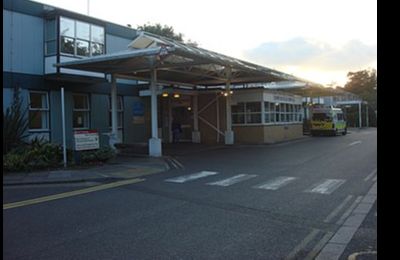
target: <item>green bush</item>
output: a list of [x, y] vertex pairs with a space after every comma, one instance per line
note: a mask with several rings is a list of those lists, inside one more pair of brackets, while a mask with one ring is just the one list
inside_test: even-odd
[[81, 154], [81, 159], [83, 163], [103, 162], [105, 162], [114, 157], [115, 156], [115, 152], [112, 148], [106, 147], [102, 147], [96, 150], [82, 151]]
[[10, 172], [17, 171], [29, 171], [43, 169], [54, 168], [59, 166], [62, 161], [62, 150], [60, 145], [50, 143], [46, 141], [35, 139], [29, 144], [25, 145], [21, 145], [15, 148], [5, 155], [3, 155], [3, 169]]
[[29, 121], [33, 119], [28, 117], [28, 106], [23, 107], [23, 102], [19, 90], [15, 90], [14, 96], [11, 104], [3, 113], [3, 154], [7, 153], [11, 150], [21, 145], [25, 145], [25, 140], [28, 136]]

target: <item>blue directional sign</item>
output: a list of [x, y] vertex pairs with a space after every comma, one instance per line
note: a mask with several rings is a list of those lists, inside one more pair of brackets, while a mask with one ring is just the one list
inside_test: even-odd
[[133, 116], [144, 116], [144, 105], [143, 103], [139, 101], [140, 102], [134, 102], [133, 105]]

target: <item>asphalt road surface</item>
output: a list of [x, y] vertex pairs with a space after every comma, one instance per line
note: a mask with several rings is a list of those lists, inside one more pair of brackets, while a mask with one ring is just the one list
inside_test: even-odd
[[[240, 145], [179, 156], [169, 171], [149, 176], [131, 183], [122, 183], [68, 196], [35, 204], [23, 203], [18, 207], [4, 209], [4, 204], [95, 187], [101, 187], [102, 183], [83, 183], [3, 187], [3, 258], [8, 259], [304, 259], [327, 258], [320, 255], [328, 245], [338, 245], [337, 256], [346, 259], [357, 252], [376, 251], [376, 222], [376, 204], [363, 215], [359, 213], [356, 217], [364, 223], [358, 228], [354, 229], [344, 226], [348, 217], [366, 204], [377, 181], [377, 142], [376, 129], [353, 130], [346, 136], [326, 137], [311, 137], [292, 142], [273, 145]], [[354, 238], [362, 239], [365, 232], [369, 240], [359, 242]], [[369, 214], [365, 222], [363, 216]]]

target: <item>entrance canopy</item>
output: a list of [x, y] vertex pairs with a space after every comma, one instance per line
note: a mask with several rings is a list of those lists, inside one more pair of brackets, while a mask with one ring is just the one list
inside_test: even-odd
[[157, 82], [162, 84], [186, 86], [192, 87], [201, 86], [212, 86], [225, 85], [228, 78], [231, 84], [262, 82], [297, 81], [311, 83], [288, 74], [207, 50], [186, 44], [163, 37], [154, 35], [146, 32], [141, 32], [139, 36], [130, 43], [127, 50], [124, 51], [56, 64], [59, 67], [111, 74], [119, 78], [127, 78], [148, 81], [151, 77], [151, 71], [157, 69]]

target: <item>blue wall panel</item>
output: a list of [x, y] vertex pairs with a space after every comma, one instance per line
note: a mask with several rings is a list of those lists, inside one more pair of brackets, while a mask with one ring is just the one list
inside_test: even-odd
[[53, 143], [63, 144], [62, 143], [62, 124], [61, 103], [61, 92], [59, 91], [50, 91], [49, 95], [50, 109], [50, 121], [51, 139]]
[[43, 19], [28, 15], [9, 11], [3, 9], [3, 71], [7, 71], [43, 75], [44, 58], [43, 51], [44, 50], [43, 35], [44, 28]]
[[109, 112], [108, 95], [92, 94], [91, 97], [91, 129], [94, 129], [98, 131], [100, 140], [100, 146], [108, 146], [108, 136], [103, 134], [108, 133], [111, 131], [109, 127]]
[[129, 39], [116, 36], [109, 34], [107, 34], [106, 37], [106, 53], [111, 53], [126, 50], [128, 49], [128, 44], [134, 39]]
[[[147, 142], [151, 136], [150, 117], [149, 119], [150, 109], [150, 98], [144, 98], [128, 96], [124, 96], [124, 143], [128, 143]], [[144, 116], [145, 122], [142, 124], [133, 124], [133, 107], [135, 102], [142, 102], [144, 105]]]

